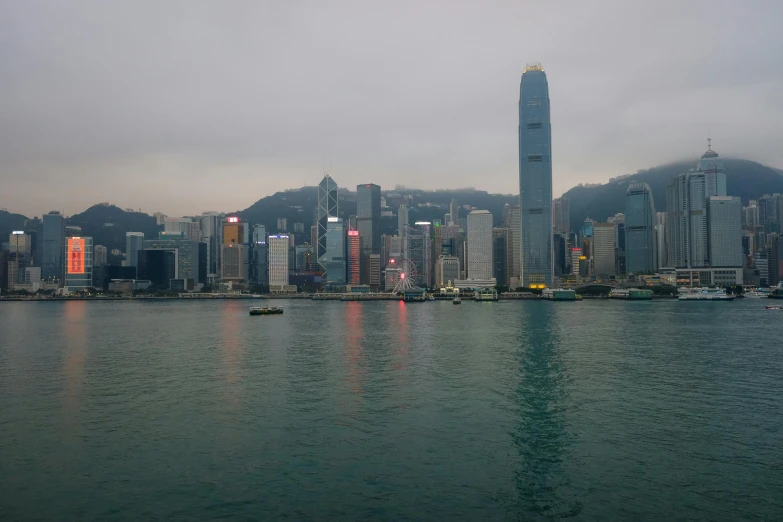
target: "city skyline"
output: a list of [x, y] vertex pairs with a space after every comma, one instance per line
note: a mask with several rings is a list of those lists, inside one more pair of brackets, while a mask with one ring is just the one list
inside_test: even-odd
[[[166, 7], [137, 3], [125, 7], [75, 2], [66, 6], [13, 3], [4, 6], [0, 24], [7, 52], [0, 59], [0, 70], [8, 80], [1, 85], [0, 172], [7, 198], [0, 206], [27, 215], [40, 215], [55, 208], [70, 214], [115, 193], [117, 205], [184, 215], [212, 208], [246, 208], [256, 199], [289, 187], [317, 183], [322, 171], [333, 172], [344, 186], [388, 180], [425, 189], [479, 185], [490, 192], [515, 193], [514, 115], [516, 79], [524, 63], [537, 59], [546, 64], [558, 104], [552, 115], [557, 151], [554, 162], [555, 196], [580, 182], [595, 182], [685, 157], [707, 135], [717, 136], [725, 157], [748, 157], [772, 166], [783, 166], [780, 147], [780, 70], [764, 65], [780, 61], [776, 23], [783, 9], [778, 3], [722, 6], [697, 2], [662, 10], [659, 4], [633, 8], [611, 2], [572, 7], [511, 5], [475, 6], [451, 6], [446, 17], [436, 5], [397, 5], [379, 10], [339, 3], [324, 7], [190, 4], [186, 25]], [[729, 39], [721, 29], [692, 38], [692, 26], [730, 27], [749, 36]], [[244, 191], [215, 191], [216, 179], [229, 179]], [[106, 31], [114, 35], [109, 45], [95, 45]], [[144, 25], [146, 38], [140, 43], [135, 30]], [[636, 43], [617, 47], [617, 41]]]

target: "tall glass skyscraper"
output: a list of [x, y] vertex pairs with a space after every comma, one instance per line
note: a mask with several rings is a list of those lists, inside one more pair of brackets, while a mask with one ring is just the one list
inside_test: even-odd
[[553, 283], [552, 224], [552, 177], [550, 104], [547, 79], [543, 68], [539, 63], [526, 66], [521, 79], [519, 106], [519, 163], [521, 230], [521, 266], [522, 286], [541, 285], [551, 287]]
[[65, 273], [64, 253], [65, 255], [65, 218], [56, 210], [44, 215], [42, 221], [42, 233], [39, 239], [41, 256], [40, 262], [42, 271], [42, 279], [48, 281], [55, 279], [63, 282]]
[[361, 261], [363, 268], [361, 278], [362, 284], [370, 284], [369, 258], [370, 254], [379, 254], [381, 250], [380, 217], [381, 213], [381, 187], [374, 184], [362, 184], [357, 186], [357, 226], [361, 247]]
[[316, 252], [316, 259], [324, 271], [327, 271], [326, 263], [327, 249], [327, 239], [328, 217], [338, 217], [338, 187], [336, 183], [329, 174], [325, 174], [323, 180], [319, 183], [318, 192], [317, 223], [317, 242], [315, 246]]
[[648, 184], [641, 182], [634, 182], [629, 185], [626, 195], [625, 232], [626, 268], [628, 273], [638, 274], [652, 272], [656, 269], [655, 262], [656, 257], [655, 252], [654, 230], [655, 212], [652, 192]]

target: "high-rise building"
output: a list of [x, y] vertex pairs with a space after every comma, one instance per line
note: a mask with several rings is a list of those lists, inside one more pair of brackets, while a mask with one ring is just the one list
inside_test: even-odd
[[247, 223], [241, 222], [240, 218], [236, 216], [228, 216], [223, 223], [222, 232], [222, 240], [220, 260], [220, 278], [224, 280], [229, 280], [238, 282], [248, 279], [247, 268], [247, 249], [245, 245], [245, 239], [249, 232], [249, 228]]
[[540, 64], [533, 64], [526, 67], [521, 79], [519, 106], [519, 168], [521, 223], [521, 249], [522, 259], [521, 268], [522, 286], [541, 285], [551, 287], [553, 282], [552, 235], [552, 171], [550, 103], [546, 73]]
[[269, 283], [270, 287], [288, 285], [289, 279], [288, 253], [289, 243], [289, 239], [287, 235], [278, 235], [269, 235], [268, 240], [269, 261], [268, 265], [269, 275]]
[[193, 241], [181, 234], [166, 234], [165, 232], [159, 234], [158, 239], [144, 239], [143, 244], [144, 250], [160, 250], [173, 252], [175, 256], [175, 275], [174, 279], [190, 281], [195, 284], [204, 282], [199, 280], [199, 250], [198, 243]]
[[510, 266], [510, 279], [512, 285], [518, 286], [521, 276], [521, 264], [522, 260], [521, 245], [521, 212], [519, 204], [511, 207], [511, 233], [509, 250], [511, 251], [512, 259]]
[[453, 225], [457, 223], [460, 217], [459, 214], [459, 207], [456, 199], [452, 198], [449, 205], [449, 214], [450, 220], [448, 224]]
[[594, 274], [599, 278], [608, 278], [616, 275], [616, 224], [612, 223], [593, 223], [592, 249]]
[[92, 287], [93, 273], [93, 241], [91, 237], [67, 237], [66, 262], [66, 271], [65, 286], [71, 291], [84, 291]]
[[108, 256], [108, 252], [106, 247], [102, 245], [95, 245], [93, 251], [93, 263], [95, 267], [102, 266], [107, 264]]
[[32, 251], [31, 236], [23, 232], [25, 231], [13, 231], [9, 236], [9, 252], [26, 256], [29, 260]]
[[359, 232], [356, 230], [347, 230], [347, 252], [348, 270], [347, 283], [351, 285], [356, 285], [360, 284], [361, 267], [360, 258], [360, 241]]
[[562, 197], [553, 200], [553, 217], [554, 231], [566, 234], [570, 231], [570, 204], [568, 198]]
[[266, 229], [264, 225], [255, 225], [253, 228], [251, 246], [252, 251], [251, 258], [251, 267], [249, 276], [251, 281], [257, 284], [264, 285], [268, 285], [268, 253]]
[[57, 280], [64, 281], [65, 228], [65, 219], [58, 211], [52, 211], [42, 217], [41, 257], [40, 262], [42, 270], [42, 279], [46, 281]]
[[325, 174], [323, 180], [319, 183], [318, 194], [317, 221], [317, 242], [315, 245], [317, 262], [322, 268], [326, 273], [327, 251], [326, 239], [329, 217], [339, 217], [339, 210], [338, 187], [336, 183], [329, 174]]
[[380, 186], [372, 184], [357, 185], [357, 227], [361, 244], [363, 270], [362, 279], [362, 284], [370, 284], [370, 270], [369, 255], [374, 254], [380, 254], [381, 246], [380, 242], [381, 194]]
[[455, 256], [440, 256], [436, 262], [435, 271], [435, 283], [436, 287], [442, 287], [446, 285], [450, 282], [460, 280], [460, 266], [459, 259]]
[[369, 278], [368, 283], [372, 291], [375, 292], [379, 290], [381, 285], [381, 273], [380, 254], [373, 253], [368, 256], [368, 270]]
[[625, 238], [626, 266], [627, 272], [635, 274], [652, 272], [656, 270], [655, 239], [654, 221], [656, 217], [652, 192], [648, 184], [641, 182], [634, 182], [629, 185], [626, 193]]
[[190, 218], [186, 217], [165, 217], [164, 232], [169, 235], [178, 234], [182, 234], [184, 238], [198, 242], [201, 240], [200, 225], [200, 221], [197, 222]]
[[489, 280], [493, 278], [493, 215], [487, 210], [474, 210], [467, 215], [467, 278], [474, 280]]
[[666, 229], [666, 222], [667, 212], [657, 212], [655, 218], [655, 242], [656, 246], [655, 250], [656, 258], [655, 264], [656, 270], [666, 267], [668, 262], [668, 249]]
[[126, 232], [125, 266], [138, 267], [138, 252], [144, 248], [144, 232]]
[[742, 251], [742, 238], [741, 226], [742, 204], [739, 197], [711, 196], [707, 200], [707, 220], [709, 229], [708, 238], [710, 267], [715, 268], [736, 268], [744, 266], [744, 257]]
[[176, 259], [177, 255], [175, 251], [171, 250], [156, 250], [142, 250], [137, 253], [137, 269], [138, 279], [150, 281], [151, 284], [157, 288], [164, 289], [170, 289], [171, 279], [176, 279], [177, 263]]
[[201, 241], [207, 245], [206, 258], [206, 264], [207, 280], [212, 281], [219, 278], [220, 266], [220, 253], [222, 245], [221, 235], [222, 237], [221, 215], [216, 212], [211, 211], [203, 213], [200, 219]]
[[165, 225], [166, 215], [160, 212], [157, 212], [152, 215], [156, 219], [156, 223], [158, 226]]
[[668, 254], [668, 265], [675, 268], [697, 268], [709, 266], [708, 238], [708, 230], [706, 210], [707, 200], [710, 196], [726, 196], [726, 180], [722, 161], [708, 143], [708, 149], [702, 156], [696, 169], [679, 175], [673, 178], [667, 187], [667, 221], [666, 226]]
[[493, 262], [493, 276], [499, 285], [509, 285], [509, 269], [508, 271], [510, 257], [509, 255], [510, 229], [502, 227], [497, 227], [493, 229], [492, 236]]
[[[405, 256], [413, 263], [416, 271], [414, 283], [420, 286], [427, 287], [432, 287], [431, 236], [430, 232], [431, 226], [430, 222], [421, 221], [416, 223], [408, 228], [406, 252]], [[411, 274], [406, 274], [407, 278]]]
[[329, 217], [327, 223], [326, 246], [326, 253], [321, 257], [320, 262], [326, 272], [326, 279], [329, 284], [334, 285], [346, 285], [346, 232], [342, 217]]
[[783, 206], [783, 195], [776, 193], [771, 195], [765, 194], [757, 200], [759, 216], [759, 224], [762, 226], [765, 233], [780, 233], [781, 229], [781, 209]]
[[406, 235], [409, 224], [409, 214], [407, 205], [401, 205], [398, 209], [398, 225], [397, 234], [404, 242]]

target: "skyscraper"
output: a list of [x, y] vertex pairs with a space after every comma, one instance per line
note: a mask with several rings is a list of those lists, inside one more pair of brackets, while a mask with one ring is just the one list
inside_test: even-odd
[[356, 230], [347, 230], [347, 256], [348, 260], [347, 277], [347, 284], [356, 285], [360, 284], [360, 266], [361, 268], [360, 259], [360, 243], [359, 232]]
[[325, 174], [323, 180], [319, 183], [318, 192], [317, 223], [317, 242], [315, 245], [315, 250], [317, 262], [326, 273], [326, 267], [327, 241], [326, 237], [329, 217], [338, 217], [339, 208], [338, 203], [338, 187], [336, 183], [329, 174]]
[[593, 223], [593, 265], [595, 275], [600, 278], [607, 278], [616, 275], [616, 223]]
[[288, 285], [289, 279], [289, 258], [288, 254], [289, 244], [289, 239], [287, 235], [270, 235], [268, 238], [269, 263], [268, 262], [269, 284], [270, 287], [278, 287]]
[[521, 274], [523, 286], [540, 285], [551, 287], [553, 282], [552, 233], [552, 171], [550, 105], [546, 73], [540, 64], [533, 64], [526, 67], [521, 79], [519, 106], [519, 167], [521, 226]]
[[42, 279], [47, 281], [55, 279], [60, 281], [64, 281], [65, 229], [65, 221], [63, 216], [57, 211], [52, 211], [42, 217], [42, 234], [40, 251], [43, 253], [40, 260], [42, 271]]
[[708, 238], [708, 230], [706, 210], [707, 199], [711, 196], [726, 196], [726, 180], [722, 162], [708, 144], [708, 150], [704, 153], [695, 170], [680, 174], [672, 179], [667, 187], [667, 214], [666, 226], [669, 261], [668, 265], [677, 268], [697, 268], [709, 266]]
[[416, 222], [413, 226], [409, 226], [408, 230], [406, 252], [406, 257], [414, 264], [416, 272], [416, 277], [414, 283], [424, 287], [429, 287], [432, 285], [431, 240], [430, 230], [431, 226], [431, 222]]
[[219, 277], [220, 261], [220, 252], [222, 243], [221, 238], [222, 233], [221, 226], [221, 218], [219, 212], [203, 212], [200, 219], [201, 241], [207, 244], [207, 248], [206, 271], [208, 280], [213, 280]]
[[519, 204], [511, 207], [511, 232], [509, 250], [511, 251], [512, 261], [509, 267], [510, 273], [510, 284], [516, 288], [519, 284], [521, 275], [521, 263], [522, 259], [521, 255], [521, 213]]
[[493, 216], [488, 210], [474, 210], [467, 215], [467, 278], [473, 280], [489, 280], [493, 278], [493, 239]]
[[634, 182], [629, 185], [626, 194], [625, 233], [626, 266], [627, 272], [634, 274], [652, 272], [657, 268], [655, 261], [655, 233], [654, 228], [655, 212], [652, 192], [648, 184], [640, 182]]
[[93, 241], [91, 237], [67, 237], [66, 264], [66, 282], [65, 286], [70, 290], [82, 291], [86, 290], [92, 286], [92, 278], [93, 264], [92, 260], [93, 250]]
[[103, 266], [103, 265], [107, 264], [108, 252], [106, 247], [102, 245], [95, 245], [93, 249], [93, 263], [95, 267]]
[[326, 248], [326, 253], [322, 256], [320, 261], [322, 266], [324, 266], [328, 283], [334, 285], [346, 285], [346, 255], [345, 251], [346, 235], [345, 227], [342, 218], [330, 216], [327, 223]]
[[741, 222], [742, 204], [739, 197], [712, 196], [707, 199], [707, 218], [709, 230], [708, 238], [710, 266], [714, 268], [723, 268], [728, 267], [736, 268], [744, 266], [744, 258], [742, 250]]
[[372, 184], [357, 185], [357, 227], [361, 244], [363, 272], [361, 278], [363, 284], [370, 284], [369, 258], [370, 254], [380, 254], [380, 235], [381, 191], [380, 186]]
[[126, 232], [126, 243], [125, 262], [125, 266], [138, 267], [138, 252], [144, 249], [144, 232]]
[[509, 257], [510, 229], [503, 227], [497, 227], [493, 229], [493, 276], [499, 285], [509, 285], [508, 271], [510, 256]]
[[556, 232], [567, 233], [570, 231], [570, 204], [568, 198], [562, 197], [553, 200], [553, 217], [554, 229]]
[[409, 218], [408, 213], [408, 209], [407, 205], [401, 205], [398, 209], [398, 231], [397, 235], [403, 238], [405, 237], [405, 232], [408, 226], [408, 220]]

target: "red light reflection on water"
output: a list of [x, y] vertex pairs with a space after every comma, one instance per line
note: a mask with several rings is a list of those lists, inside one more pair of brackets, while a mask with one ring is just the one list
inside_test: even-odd
[[366, 372], [361, 367], [364, 361], [365, 355], [362, 345], [364, 338], [364, 333], [362, 323], [362, 303], [354, 302], [345, 302], [346, 312], [346, 320], [345, 341], [347, 361], [347, 373], [346, 380], [353, 392], [357, 394], [362, 394], [362, 382]]
[[86, 301], [75, 300], [64, 303], [63, 326], [62, 330], [65, 334], [64, 359], [63, 371], [65, 379], [66, 408], [71, 412], [77, 411], [80, 406], [79, 402], [84, 378], [84, 369], [86, 358], [86, 327], [84, 323], [85, 311], [87, 305]]

